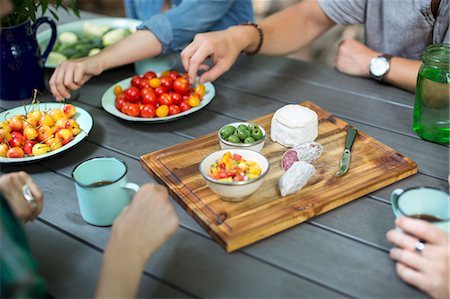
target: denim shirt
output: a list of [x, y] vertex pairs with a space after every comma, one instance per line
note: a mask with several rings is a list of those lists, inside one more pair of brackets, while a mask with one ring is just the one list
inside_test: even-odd
[[161, 54], [165, 54], [169, 51], [179, 51], [194, 39], [195, 34], [203, 32], [221, 30], [240, 23], [253, 20], [253, 9], [251, 0], [171, 0], [172, 5], [171, 8], [163, 13], [160, 13], [164, 4], [164, 0], [124, 0], [127, 16], [131, 18], [143, 20], [142, 24], [136, 29], [141, 30], [150, 30], [158, 39], [161, 43], [163, 49]]

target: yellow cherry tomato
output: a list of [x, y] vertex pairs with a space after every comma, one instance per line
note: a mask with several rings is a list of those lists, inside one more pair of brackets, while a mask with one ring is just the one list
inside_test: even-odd
[[201, 84], [199, 86], [198, 84], [195, 88], [194, 92], [200, 95], [201, 99], [204, 95], [206, 90], [205, 85]]
[[152, 88], [156, 88], [160, 86], [161, 84], [161, 80], [158, 78], [154, 78], [150, 80], [149, 83]]
[[170, 72], [169, 70], [165, 70], [167, 71], [162, 72], [160, 78], [166, 77], [169, 76]]
[[116, 85], [114, 88], [114, 93], [117, 97], [117, 95], [123, 93], [123, 90], [120, 85]]
[[162, 105], [160, 106], [156, 109], [156, 113], [157, 117], [166, 117], [168, 115], [169, 111], [169, 107], [166, 105]]
[[200, 103], [200, 102], [199, 98], [193, 95], [192, 94], [189, 98], [188, 102], [191, 107], [197, 107]]

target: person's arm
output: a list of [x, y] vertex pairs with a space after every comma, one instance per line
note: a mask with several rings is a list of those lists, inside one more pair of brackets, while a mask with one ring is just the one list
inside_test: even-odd
[[[336, 24], [325, 15], [318, 3], [315, 1], [304, 1], [271, 16], [261, 22], [260, 25], [264, 33], [264, 41], [260, 53], [271, 55], [280, 55], [290, 53], [308, 44], [317, 37]], [[209, 56], [213, 57], [214, 66], [210, 70], [203, 73], [200, 78], [200, 83], [208, 81], [213, 81], [230, 68], [242, 51], [251, 52], [256, 49], [259, 42], [259, 35], [257, 30], [251, 26], [234, 26], [226, 30], [217, 32], [198, 34], [195, 37], [193, 42], [185, 48], [181, 55], [184, 68], [189, 72], [190, 81], [194, 82], [198, 70], [204, 62]]]
[[134, 197], [129, 207], [125, 209], [113, 224], [111, 236], [105, 252], [100, 276], [97, 287], [96, 294], [96, 298], [130, 298], [135, 297], [142, 273], [149, 257], [174, 234], [179, 224], [178, 218], [173, 207], [168, 200], [168, 194], [167, 189], [159, 185], [152, 185], [148, 184], [142, 186], [140, 190]]
[[105, 70], [155, 56], [161, 53], [162, 49], [161, 43], [151, 31], [145, 30], [139, 30], [124, 39], [104, 49], [98, 54], [93, 56], [72, 60], [68, 60], [61, 63], [55, 70], [50, 79], [49, 84], [52, 93], [59, 102], [65, 98], [70, 98], [70, 90], [75, 90], [79, 88], [93, 76], [101, 74]]
[[[384, 53], [377, 52], [369, 48], [360, 42], [353, 40], [344, 40], [340, 43], [336, 57], [336, 68], [342, 72], [350, 75], [370, 78], [369, 64], [372, 59], [377, 57]], [[390, 61], [390, 69], [387, 74], [383, 77], [383, 81], [390, 84], [404, 89], [413, 92], [415, 91], [417, 76], [421, 63], [421, 61], [414, 60], [397, 57], [393, 57]]]

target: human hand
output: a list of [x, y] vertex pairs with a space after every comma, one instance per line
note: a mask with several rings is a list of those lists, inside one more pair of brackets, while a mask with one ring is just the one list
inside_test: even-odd
[[373, 58], [377, 57], [382, 54], [369, 48], [363, 44], [355, 40], [351, 39], [347, 39], [341, 41], [338, 47], [335, 64], [337, 70], [346, 74], [355, 76], [366, 77], [370, 77], [369, 63]]
[[[195, 81], [199, 69], [207, 70], [199, 77], [199, 85], [208, 82], [213, 81], [230, 69], [240, 53], [252, 44], [252, 39], [258, 34], [256, 30], [250, 26], [235, 26], [226, 30], [206, 33], [197, 34], [192, 43], [187, 46], [181, 53], [181, 58], [183, 65], [189, 76], [189, 80], [192, 85]], [[214, 65], [210, 70], [205, 62], [210, 56]]]
[[[24, 172], [15, 172], [0, 176], [0, 191], [10, 206], [14, 214], [23, 222], [34, 219], [41, 213], [43, 206], [43, 194], [28, 174]], [[28, 185], [32, 195], [36, 201], [36, 205], [33, 209], [25, 198], [22, 189], [25, 185]]]
[[103, 72], [103, 68], [99, 54], [94, 56], [72, 60], [67, 60], [61, 63], [55, 70], [49, 81], [50, 89], [58, 102], [71, 97], [70, 90], [75, 90], [79, 88], [93, 76], [98, 75]]
[[[393, 260], [397, 261], [396, 266], [397, 273], [404, 281], [417, 287], [427, 293], [434, 298], [449, 298], [450, 294], [450, 279], [449, 275], [450, 259], [450, 237], [447, 233], [425, 221], [405, 217], [396, 220], [396, 226], [404, 232], [390, 230], [387, 234], [387, 239], [397, 247], [391, 249], [390, 256]], [[425, 247], [422, 252], [417, 252], [414, 247], [419, 240], [425, 243]]]
[[152, 184], [146, 184], [141, 187], [139, 191], [134, 197], [129, 207], [125, 209], [113, 224], [109, 249], [116, 252], [121, 256], [133, 254], [141, 258], [141, 262], [146, 262], [149, 256], [170, 238], [175, 232], [179, 224], [178, 217], [173, 207], [168, 200], [168, 190], [160, 185]]

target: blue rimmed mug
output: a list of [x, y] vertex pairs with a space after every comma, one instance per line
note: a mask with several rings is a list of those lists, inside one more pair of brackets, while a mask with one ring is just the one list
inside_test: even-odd
[[403, 216], [422, 219], [430, 221], [434, 225], [442, 229], [448, 233], [450, 233], [450, 198], [449, 194], [439, 189], [430, 187], [417, 187], [404, 190], [402, 189], [395, 189], [391, 195], [391, 200], [393, 212], [397, 218]]
[[82, 218], [89, 223], [98, 226], [107, 226], [112, 225], [114, 221], [124, 208], [130, 204], [131, 200], [131, 196], [129, 190], [136, 192], [141, 188], [136, 184], [128, 182], [127, 175], [127, 166], [124, 161], [113, 157], [97, 157], [86, 160], [77, 165], [72, 172], [72, 176], [74, 180]]

